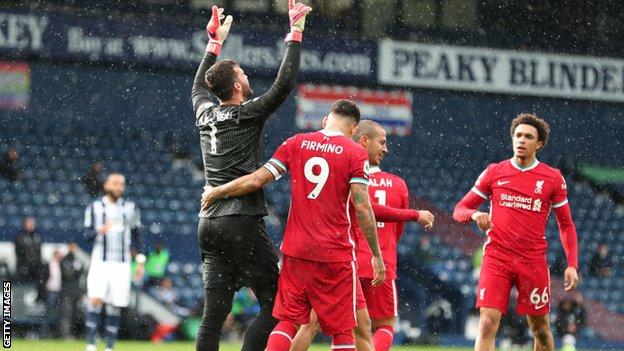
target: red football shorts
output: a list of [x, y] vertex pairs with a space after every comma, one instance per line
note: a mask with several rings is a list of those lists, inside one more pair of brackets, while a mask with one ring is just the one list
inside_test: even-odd
[[319, 262], [300, 259], [284, 255], [282, 266], [278, 282], [278, 290], [272, 316], [278, 319], [300, 325], [309, 323], [310, 309], [314, 309], [318, 317], [320, 328], [327, 335], [334, 335], [352, 329], [356, 326], [356, 303], [357, 291], [355, 262]]
[[363, 288], [360, 279], [356, 279], [356, 310], [366, 309], [367, 307], [367, 302], [365, 296], [363, 292]]
[[372, 278], [360, 278], [360, 280], [369, 315], [373, 319], [389, 318], [398, 316], [398, 299], [395, 280], [386, 279], [379, 287], [372, 287]]
[[476, 307], [489, 307], [497, 309], [503, 313], [507, 313], [510, 294], [513, 285], [518, 289], [518, 295], [516, 313], [523, 315], [543, 315], [548, 313], [550, 309], [550, 279], [547, 261], [529, 261], [521, 259], [512, 260], [499, 258], [486, 254], [484, 257], [478, 284], [476, 300]]

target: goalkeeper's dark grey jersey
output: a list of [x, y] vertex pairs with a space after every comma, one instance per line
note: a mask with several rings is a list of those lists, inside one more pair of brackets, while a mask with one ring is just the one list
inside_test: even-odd
[[[300, 57], [300, 43], [289, 42], [277, 78], [269, 90], [263, 95], [238, 105], [218, 105], [212, 100], [205, 84], [204, 74], [216, 61], [216, 55], [206, 52], [195, 77], [192, 95], [193, 108], [195, 113], [196, 124], [199, 129], [206, 184], [210, 186], [217, 186], [253, 172], [260, 167], [262, 133], [265, 122], [287, 97], [294, 87], [298, 76]], [[211, 218], [230, 215], [267, 215], [264, 192], [260, 190], [240, 197], [218, 200], [207, 210], [199, 216]]]

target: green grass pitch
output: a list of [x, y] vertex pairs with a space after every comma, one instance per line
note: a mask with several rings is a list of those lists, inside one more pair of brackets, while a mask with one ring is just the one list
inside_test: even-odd
[[[11, 349], [19, 351], [84, 351], [86, 345], [84, 341], [69, 341], [47, 340], [23, 340], [12, 340], [12, 345]], [[115, 351], [195, 351], [194, 342], [179, 342], [156, 344], [140, 341], [120, 341], [116, 344]], [[397, 351], [467, 351], [471, 348], [447, 348], [431, 346], [396, 346], [391, 349]], [[219, 351], [240, 351], [240, 344], [222, 343]], [[316, 344], [309, 351], [322, 351], [329, 350], [329, 345]], [[103, 342], [98, 345], [98, 350], [102, 351], [104, 348]]]

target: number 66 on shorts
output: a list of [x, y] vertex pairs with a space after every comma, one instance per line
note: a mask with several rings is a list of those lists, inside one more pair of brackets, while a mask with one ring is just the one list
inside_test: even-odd
[[548, 304], [549, 300], [548, 287], [545, 287], [541, 295], [538, 292], [539, 288], [536, 288], [531, 291], [530, 298], [531, 303], [534, 305], [536, 310], [539, 309]]
[[486, 252], [480, 274], [476, 300], [476, 307], [488, 307], [497, 309], [505, 315], [508, 310], [509, 298], [512, 287], [516, 287], [518, 291], [518, 296], [516, 308], [516, 312], [521, 315], [544, 315], [550, 311], [550, 280], [547, 261], [530, 262], [526, 260], [498, 257], [493, 254], [488, 254], [490, 248], [486, 247]]

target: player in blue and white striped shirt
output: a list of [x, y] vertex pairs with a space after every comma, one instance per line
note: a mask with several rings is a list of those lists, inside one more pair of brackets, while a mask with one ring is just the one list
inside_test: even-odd
[[[95, 338], [97, 333], [102, 307], [106, 308], [105, 330], [106, 350], [112, 350], [119, 326], [120, 316], [120, 308], [129, 306], [131, 291], [131, 257], [130, 252], [131, 248], [138, 248], [140, 243], [139, 239], [140, 213], [134, 203], [122, 198], [125, 188], [125, 177], [119, 173], [113, 173], [108, 176], [104, 185], [105, 195], [89, 204], [86, 210], [84, 223], [87, 237], [94, 242], [91, 258], [91, 262], [87, 279], [87, 293], [89, 300], [85, 321], [87, 337], [87, 351], [96, 351]], [[144, 255], [136, 259], [140, 263], [144, 263]]]

